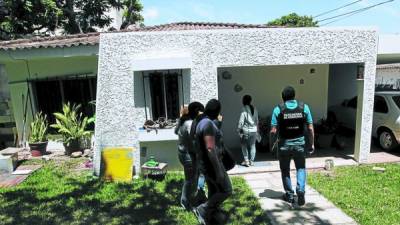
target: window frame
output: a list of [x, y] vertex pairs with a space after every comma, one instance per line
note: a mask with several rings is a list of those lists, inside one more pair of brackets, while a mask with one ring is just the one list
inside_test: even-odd
[[[83, 82], [87, 82], [89, 94], [88, 99], [93, 99], [86, 103], [92, 108], [92, 113], [95, 114], [95, 105], [88, 103], [96, 99], [97, 85], [97, 74], [92, 73], [88, 74], [78, 74], [59, 76], [53, 76], [45, 78], [40, 78], [28, 80], [28, 84], [31, 91], [32, 99], [32, 103], [33, 112], [37, 112], [41, 111], [40, 106], [38, 92], [37, 88], [38, 88], [36, 84], [40, 82], [58, 82], [58, 89], [60, 93], [61, 102], [60, 103], [61, 105], [60, 110], [62, 110], [62, 105], [67, 103], [65, 90], [63, 89], [65, 88], [63, 83], [67, 81], [75, 81], [82, 80]], [[51, 115], [47, 115], [49, 123], [56, 122], [51, 120]], [[85, 115], [85, 112], [83, 112], [83, 116], [92, 116], [92, 115]], [[93, 78], [96, 82], [92, 82]], [[77, 104], [82, 104], [82, 102], [81, 102]], [[93, 127], [89, 129], [94, 129], [94, 127]], [[77, 102], [72, 102], [75, 103]]]
[[[145, 112], [146, 120], [151, 120], [155, 121], [162, 117], [168, 120], [175, 120], [179, 118], [179, 111], [181, 106], [183, 106], [185, 101], [184, 86], [183, 69], [173, 69], [169, 70], [158, 70], [140, 71], [143, 81], [143, 91], [145, 108]], [[165, 117], [161, 116], [159, 118], [155, 118], [153, 108], [153, 99], [151, 87], [152, 86], [151, 81], [151, 76], [154, 74], [161, 74], [162, 78], [163, 107], [165, 112]], [[168, 87], [166, 85], [166, 76], [170, 76], [175, 74], [177, 77], [177, 87], [176, 94], [178, 95], [177, 104], [176, 118], [170, 118], [168, 115], [168, 106], [167, 96], [166, 92], [168, 91]]]

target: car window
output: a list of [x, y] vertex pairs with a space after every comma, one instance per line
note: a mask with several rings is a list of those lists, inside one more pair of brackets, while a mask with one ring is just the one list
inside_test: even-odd
[[388, 107], [385, 99], [383, 98], [385, 97], [379, 96], [375, 96], [374, 105], [374, 112], [381, 113], [388, 113]]
[[353, 108], [357, 108], [357, 97], [355, 97], [350, 100], [349, 101], [347, 105], [349, 107]]
[[398, 108], [400, 109], [400, 95], [395, 95], [397, 96], [392, 96], [392, 98]]

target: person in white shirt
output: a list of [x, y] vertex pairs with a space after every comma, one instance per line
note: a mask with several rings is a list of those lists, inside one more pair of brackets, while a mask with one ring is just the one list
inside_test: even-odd
[[241, 147], [243, 155], [244, 160], [241, 165], [248, 167], [253, 165], [256, 153], [256, 149], [255, 145], [257, 137], [258, 127], [258, 113], [256, 108], [251, 104], [253, 98], [249, 95], [245, 95], [242, 99], [243, 106], [238, 125], [238, 130], [241, 141]]

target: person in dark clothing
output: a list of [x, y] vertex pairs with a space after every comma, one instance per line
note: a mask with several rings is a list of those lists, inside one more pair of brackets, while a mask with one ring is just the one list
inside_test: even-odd
[[278, 138], [278, 148], [277, 152], [281, 171], [281, 175], [285, 193], [283, 197], [285, 201], [294, 204], [294, 191], [292, 187], [290, 176], [290, 164], [292, 158], [295, 161], [297, 181], [296, 193], [298, 198], [298, 205], [301, 206], [305, 204], [306, 163], [305, 136], [305, 127], [307, 128], [309, 141], [308, 142], [307, 151], [311, 154], [314, 150], [314, 133], [313, 122], [309, 106], [299, 101], [295, 100], [295, 91], [293, 87], [289, 86], [283, 90], [282, 95], [283, 103], [275, 107], [273, 111], [271, 123], [271, 139], [270, 144], [273, 145]]
[[205, 176], [208, 189], [208, 200], [195, 209], [196, 216], [201, 224], [208, 224], [212, 219], [214, 213], [218, 211], [221, 205], [232, 193], [232, 187], [230, 179], [221, 161], [221, 153], [223, 145], [222, 134], [216, 125], [214, 121], [217, 120], [221, 110], [221, 105], [219, 101], [215, 99], [211, 99], [207, 104], [205, 108], [205, 114], [198, 121], [195, 132], [195, 139], [196, 145], [199, 151], [199, 169]]
[[[198, 179], [199, 177], [196, 165], [196, 161], [195, 156], [192, 149], [193, 142], [190, 136], [191, 126], [193, 120], [190, 116], [188, 106], [181, 107], [180, 117], [174, 132], [178, 135], [178, 156], [179, 160], [183, 166], [184, 170], [185, 180], [182, 188], [181, 201], [180, 201], [183, 208], [187, 210], [191, 210], [194, 204], [194, 198], [196, 193], [196, 185], [199, 189], [204, 191], [204, 178], [202, 177], [198, 183]], [[204, 112], [204, 106], [203, 109]]]
[[200, 173], [198, 166], [198, 159], [197, 153], [198, 151], [195, 145], [194, 138], [194, 132], [196, 125], [197, 127], [198, 119], [204, 112], [204, 105], [198, 102], [193, 102], [188, 105], [188, 118], [191, 122], [191, 126], [187, 132], [188, 136], [188, 141], [187, 154], [181, 155], [185, 157], [179, 157], [180, 161], [184, 164], [185, 182], [183, 191], [182, 195], [187, 197], [183, 199], [190, 203], [189, 207], [185, 207], [186, 209], [198, 206], [206, 201], [205, 188], [205, 180], [204, 175]]

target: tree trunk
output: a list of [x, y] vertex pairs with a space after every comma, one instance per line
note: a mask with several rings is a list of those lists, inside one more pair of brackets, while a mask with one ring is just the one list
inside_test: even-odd
[[72, 34], [82, 33], [79, 24], [77, 20], [75, 11], [74, 10], [74, 1], [72, 0], [67, 0], [65, 5], [64, 5], [62, 9], [64, 14], [68, 19], [68, 21], [65, 28], [65, 32]]

